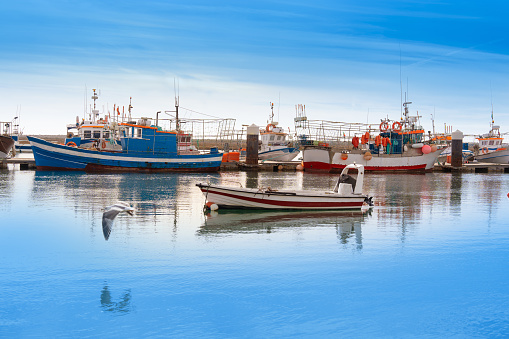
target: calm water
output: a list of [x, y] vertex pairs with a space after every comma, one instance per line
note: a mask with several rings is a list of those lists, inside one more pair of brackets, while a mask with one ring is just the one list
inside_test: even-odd
[[[300, 337], [509, 337], [509, 174], [366, 175], [365, 190], [374, 197], [376, 208], [366, 212], [319, 213], [202, 213], [204, 198], [194, 183], [207, 181], [207, 175], [139, 174], [92, 175], [81, 173], [38, 172], [9, 169], [0, 172], [0, 337], [154, 337], [221, 338]], [[233, 172], [210, 175], [211, 181], [234, 185], [239, 181], [249, 187], [328, 189], [333, 187], [336, 176], [295, 173], [256, 173]], [[101, 227], [102, 208], [118, 200], [127, 201], [136, 208], [136, 216], [118, 215], [108, 242], [104, 240]]]

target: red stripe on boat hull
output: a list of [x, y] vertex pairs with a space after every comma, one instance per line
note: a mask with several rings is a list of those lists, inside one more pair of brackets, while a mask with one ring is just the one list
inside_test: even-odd
[[[423, 172], [427, 171], [431, 172], [433, 169], [426, 170], [426, 164], [418, 164], [420, 165], [402, 166], [371, 166], [365, 165], [364, 167], [365, 171], [374, 171], [397, 172]], [[334, 164], [329, 164], [321, 162], [304, 162], [304, 170], [310, 172], [322, 172], [339, 173], [348, 165]]]

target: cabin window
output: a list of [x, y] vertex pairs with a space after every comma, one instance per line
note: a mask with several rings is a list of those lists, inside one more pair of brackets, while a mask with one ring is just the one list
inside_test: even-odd
[[93, 138], [96, 139], [102, 138], [101, 137], [101, 131], [94, 131], [93, 134]]
[[90, 139], [92, 134], [90, 130], [84, 130], [83, 135], [84, 138], [86, 139]]
[[278, 136], [277, 139], [279, 142], [281, 140], [281, 136]]
[[108, 131], [104, 131], [103, 134], [103, 138], [105, 139], [109, 139], [110, 137], [110, 132]]
[[140, 128], [135, 128], [134, 131], [135, 134], [134, 137], [139, 138], [143, 137], [142, 136], [142, 129]]
[[489, 142], [489, 145], [493, 145], [494, 143], [493, 139], [492, 141], [491, 139]]
[[270, 137], [270, 141], [274, 141], [274, 135], [271, 135]]

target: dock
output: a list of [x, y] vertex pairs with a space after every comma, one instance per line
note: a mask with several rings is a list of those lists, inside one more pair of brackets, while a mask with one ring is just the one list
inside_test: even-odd
[[[259, 162], [258, 165], [248, 165], [241, 161], [239, 162], [223, 162], [221, 165], [220, 171], [264, 171], [269, 172], [288, 171], [298, 171], [303, 169], [298, 166], [302, 163], [297, 161], [281, 162], [271, 161]], [[473, 162], [464, 164], [462, 167], [452, 167], [450, 163], [440, 164], [435, 164], [433, 171], [437, 172], [488, 173], [509, 173], [509, 164], [480, 163]], [[12, 158], [8, 159], [0, 160], [0, 168], [7, 168], [7, 164], [19, 165], [21, 170], [36, 170], [35, 161], [33, 158]]]
[[503, 173], [509, 173], [509, 164], [482, 163], [472, 162], [471, 163], [467, 163], [460, 167], [453, 167], [450, 163], [440, 164], [435, 164], [434, 171], [441, 172], [459, 172], [482, 173], [496, 173], [494, 172]]
[[0, 168], [7, 168], [8, 163], [9, 164], [18, 165], [20, 166], [20, 170], [25, 170], [36, 169], [35, 160], [32, 158], [8, 158], [10, 159], [6, 159], [0, 160]]

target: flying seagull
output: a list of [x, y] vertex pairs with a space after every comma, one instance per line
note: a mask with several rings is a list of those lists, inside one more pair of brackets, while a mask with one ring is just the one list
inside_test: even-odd
[[112, 229], [113, 222], [116, 216], [120, 213], [125, 212], [132, 216], [133, 214], [134, 208], [130, 207], [129, 203], [119, 201], [111, 206], [106, 207], [102, 219], [102, 223], [103, 233], [105, 240], [108, 240]]

